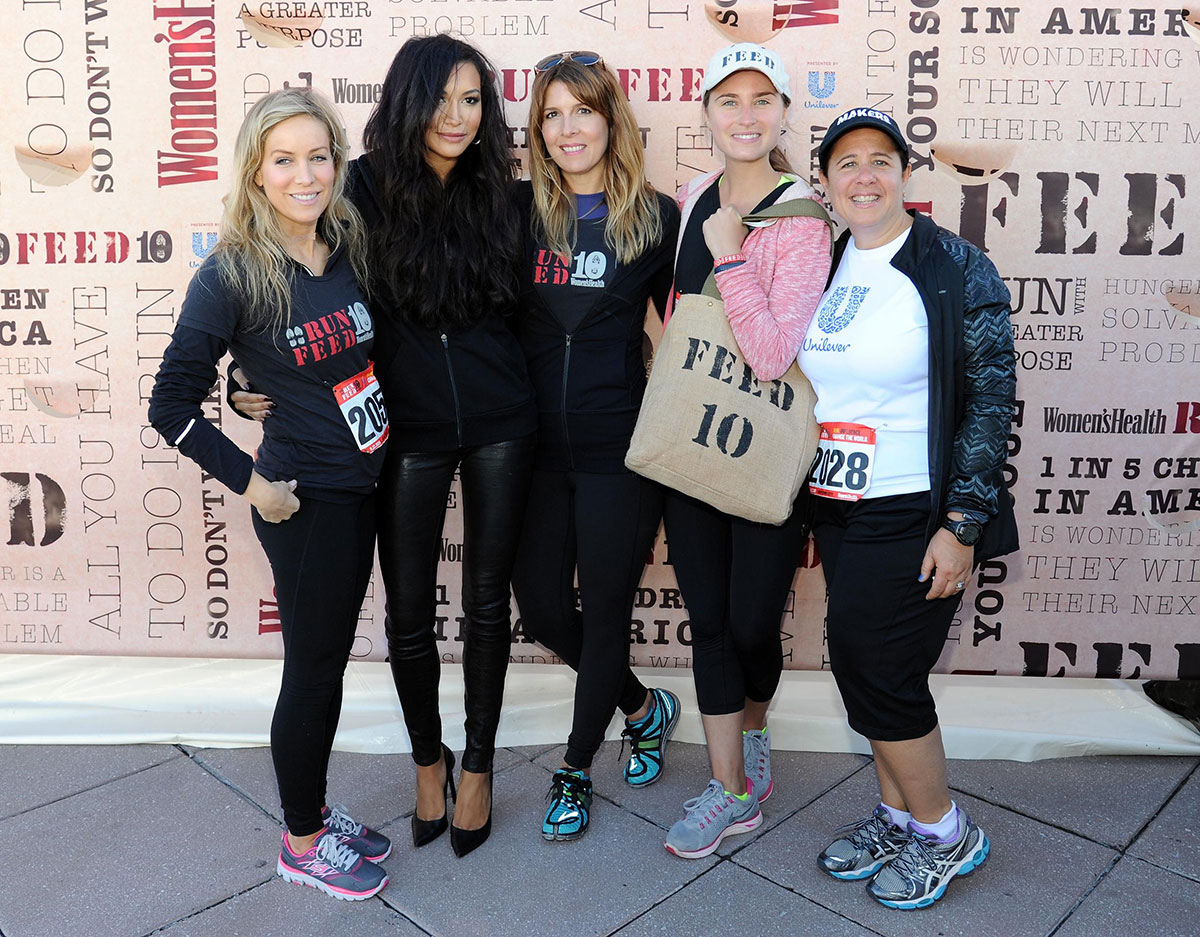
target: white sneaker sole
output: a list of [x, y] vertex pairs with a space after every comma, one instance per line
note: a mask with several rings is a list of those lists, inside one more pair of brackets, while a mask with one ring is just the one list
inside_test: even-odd
[[353, 892], [335, 887], [315, 877], [291, 868], [284, 865], [281, 859], [277, 861], [277, 872], [284, 881], [317, 889], [339, 900], [357, 901], [370, 898], [377, 894], [387, 885], [389, 880], [386, 875], [376, 888], [366, 892]]

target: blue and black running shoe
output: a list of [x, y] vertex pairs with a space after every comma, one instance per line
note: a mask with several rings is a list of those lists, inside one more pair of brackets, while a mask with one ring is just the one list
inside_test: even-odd
[[547, 797], [550, 802], [543, 821], [542, 834], [545, 839], [551, 841], [567, 841], [577, 839], [585, 833], [589, 824], [593, 790], [590, 778], [584, 771], [563, 769], [556, 771]]
[[626, 722], [622, 735], [622, 746], [626, 737], [630, 740], [631, 750], [630, 758], [624, 769], [625, 782], [636, 787], [652, 784], [660, 778], [664, 769], [664, 754], [667, 743], [677, 724], [680, 711], [679, 697], [664, 689], [653, 688], [649, 691], [653, 701], [653, 708], [643, 719], [635, 723]]
[[990, 850], [989, 839], [960, 807], [957, 812], [958, 829], [956, 838], [949, 842], [941, 842], [916, 830], [910, 822], [908, 842], [898, 856], [880, 869], [868, 885], [868, 893], [885, 906], [905, 910], [928, 907], [941, 898], [952, 878], [967, 876], [985, 861]]

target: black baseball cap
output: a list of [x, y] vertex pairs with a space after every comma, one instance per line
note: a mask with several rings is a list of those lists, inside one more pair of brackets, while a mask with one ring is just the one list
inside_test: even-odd
[[821, 173], [826, 173], [831, 152], [836, 141], [845, 134], [855, 129], [866, 128], [876, 129], [888, 135], [895, 142], [904, 166], [909, 162], [909, 150], [907, 142], [895, 120], [888, 114], [873, 108], [861, 107], [848, 110], [837, 117], [830, 125], [819, 147], [818, 156]]

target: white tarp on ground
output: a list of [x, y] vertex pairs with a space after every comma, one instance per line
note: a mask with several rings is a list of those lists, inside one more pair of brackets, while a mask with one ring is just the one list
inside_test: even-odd
[[[279, 684], [280, 661], [20, 655], [0, 655], [0, 744], [93, 744], [182, 743], [205, 748], [267, 745], [271, 714]], [[1063, 756], [1116, 754], [1200, 754], [1200, 735], [1192, 725], [1149, 702], [1137, 681], [936, 675], [932, 677], [947, 753], [953, 758], [1031, 760]], [[830, 673], [786, 671], [770, 715], [773, 746], [781, 750], [868, 752], [866, 741], [849, 729]], [[563, 666], [514, 665], [510, 668], [499, 741], [500, 746], [564, 742], [569, 729], [574, 679]], [[409, 744], [386, 663], [353, 662], [347, 670], [342, 718], [335, 745], [340, 750], [376, 753], [409, 751]], [[703, 742], [690, 672], [640, 671], [643, 680], [673, 690], [683, 699], [683, 713], [675, 739]], [[459, 665], [443, 665], [441, 691], [446, 742], [459, 749], [462, 742], [462, 677]]]

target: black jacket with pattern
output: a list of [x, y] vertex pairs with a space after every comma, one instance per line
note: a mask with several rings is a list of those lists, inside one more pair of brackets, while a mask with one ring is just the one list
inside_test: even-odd
[[[1010, 319], [1010, 294], [990, 260], [975, 246], [916, 212], [912, 212], [912, 232], [890, 263], [911, 280], [924, 304], [929, 324], [929, 457], [931, 512], [928, 534], [932, 538], [948, 511], [957, 511], [984, 524], [984, 533], [974, 552], [975, 563], [1018, 549], [1016, 521], [1003, 474], [1014, 407], [1016, 368]], [[847, 230], [835, 245], [832, 269], [836, 270], [850, 236]]]

